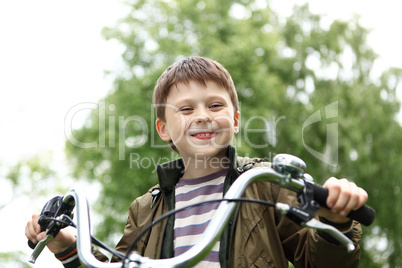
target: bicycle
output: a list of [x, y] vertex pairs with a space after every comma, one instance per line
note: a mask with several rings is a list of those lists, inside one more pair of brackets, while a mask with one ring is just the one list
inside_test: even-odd
[[[176, 257], [160, 260], [144, 257], [131, 250], [137, 239], [132, 244], [125, 255], [107, 247], [101, 242], [91, 236], [88, 203], [82, 191], [72, 189], [66, 195], [55, 197], [48, 201], [42, 210], [39, 220], [42, 230], [46, 230], [47, 236], [37, 244], [28, 262], [34, 263], [49, 240], [56, 236], [59, 230], [71, 225], [77, 228], [77, 247], [80, 260], [83, 265], [96, 268], [101, 267], [109, 268], [120, 267], [191, 267], [206, 257], [219, 238], [236, 207], [241, 202], [255, 202], [275, 207], [279, 211], [301, 226], [327, 232], [350, 252], [355, 248], [351, 240], [338, 230], [330, 225], [318, 221], [314, 217], [320, 206], [326, 207], [326, 201], [328, 194], [327, 189], [314, 183], [312, 178], [309, 174], [305, 173], [306, 165], [303, 160], [295, 156], [286, 154], [279, 154], [274, 157], [271, 168], [261, 167], [250, 169], [239, 176], [222, 199], [207, 201], [209, 202], [221, 202], [215, 214], [221, 217], [214, 217], [209, 224], [199, 242], [186, 252]], [[276, 203], [260, 200], [253, 200], [241, 198], [242, 193], [248, 185], [257, 181], [267, 181], [296, 192], [300, 205], [296, 207], [281, 203]], [[371, 225], [375, 217], [375, 212], [371, 207], [364, 205], [360, 209], [350, 212], [348, 217], [358, 221], [362, 224], [367, 226]], [[104, 263], [97, 260], [92, 253], [92, 242], [123, 259], [121, 263]], [[174, 210], [167, 213], [160, 218], [154, 221], [152, 225], [178, 211]], [[71, 218], [75, 207], [77, 218], [76, 227]], [[139, 237], [152, 226], [150, 226], [137, 236]], [[186, 207], [179, 210], [188, 209]]]

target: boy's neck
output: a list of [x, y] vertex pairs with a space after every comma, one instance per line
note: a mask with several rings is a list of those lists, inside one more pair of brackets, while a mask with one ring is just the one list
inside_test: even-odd
[[224, 156], [225, 157], [217, 157], [211, 158], [207, 157], [203, 158], [197, 158], [191, 157], [184, 159], [183, 157], [185, 167], [185, 171], [182, 177], [186, 179], [190, 179], [203, 177], [212, 174], [230, 166], [228, 157]]

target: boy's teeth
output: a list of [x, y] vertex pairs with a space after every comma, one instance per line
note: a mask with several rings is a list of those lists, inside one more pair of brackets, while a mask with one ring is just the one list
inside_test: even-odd
[[196, 134], [196, 136], [208, 136], [212, 134], [210, 133], [200, 133]]

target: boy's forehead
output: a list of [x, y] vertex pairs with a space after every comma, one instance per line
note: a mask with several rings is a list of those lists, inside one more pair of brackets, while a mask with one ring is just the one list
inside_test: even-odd
[[208, 92], [219, 94], [229, 95], [227, 89], [222, 86], [216, 82], [211, 80], [205, 81], [205, 84], [201, 82], [192, 80], [191, 80], [187, 82], [180, 82], [172, 85], [168, 90], [166, 96], [166, 100], [170, 97], [180, 98], [183, 94], [190, 93], [194, 93], [197, 91], [203, 92], [204, 94]]

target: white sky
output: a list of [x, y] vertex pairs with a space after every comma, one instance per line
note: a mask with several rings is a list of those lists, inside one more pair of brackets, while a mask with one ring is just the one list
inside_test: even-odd
[[111, 25], [120, 17], [124, 10], [116, 0], [98, 1], [93, 0], [79, 1], [75, 0], [64, 2], [49, 0], [30, 1], [26, 0], [2, 0], [0, 4], [0, 32], [1, 36], [0, 49], [0, 121], [1, 137], [0, 142], [1, 154], [0, 161], [15, 160], [22, 156], [27, 156], [39, 150], [58, 147], [64, 143], [64, 118], [68, 110], [73, 106], [82, 102], [95, 102], [111, 88], [110, 82], [104, 79], [103, 73], [104, 69], [114, 69], [114, 65], [118, 62], [121, 51], [117, 45], [106, 41], [101, 36], [100, 32], [103, 26]]
[[[110, 26], [127, 11], [118, 0], [87, 0], [83, 1], [73, 0], [63, 2], [52, 0], [1, 0], [0, 5], [0, 187], [5, 175], [4, 166], [15, 162], [21, 158], [26, 158], [38, 152], [52, 150], [56, 159], [63, 159], [62, 149], [65, 143], [64, 130], [64, 119], [69, 109], [77, 104], [85, 102], [97, 102], [111, 87], [111, 81], [104, 78], [103, 70], [114, 70], [119, 67], [121, 48], [118, 44], [105, 41], [101, 36], [101, 29], [105, 26]], [[328, 21], [335, 18], [348, 19], [357, 12], [361, 17], [361, 23], [372, 31], [367, 42], [380, 56], [376, 63], [376, 70], [384, 70], [391, 66], [402, 67], [402, 42], [400, 34], [402, 2], [393, 0], [374, 1], [370, 0], [344, 0], [332, 1], [310, 0], [310, 8], [315, 13], [325, 14]], [[6, 223], [3, 219], [0, 224], [3, 231], [18, 228], [12, 237], [19, 243], [14, 248], [21, 248], [21, 242], [25, 246], [23, 230], [27, 217], [31, 212], [28, 208], [13, 208], [20, 212], [22, 218]], [[289, 14], [294, 3], [307, 2], [304, 0], [272, 0], [273, 8], [285, 15]], [[1, 220], [12, 212], [4, 209], [0, 214]], [[1, 243], [0, 251], [14, 249]], [[5, 194], [4, 189], [0, 188], [0, 196]], [[44, 263], [34, 267], [48, 267]]]

